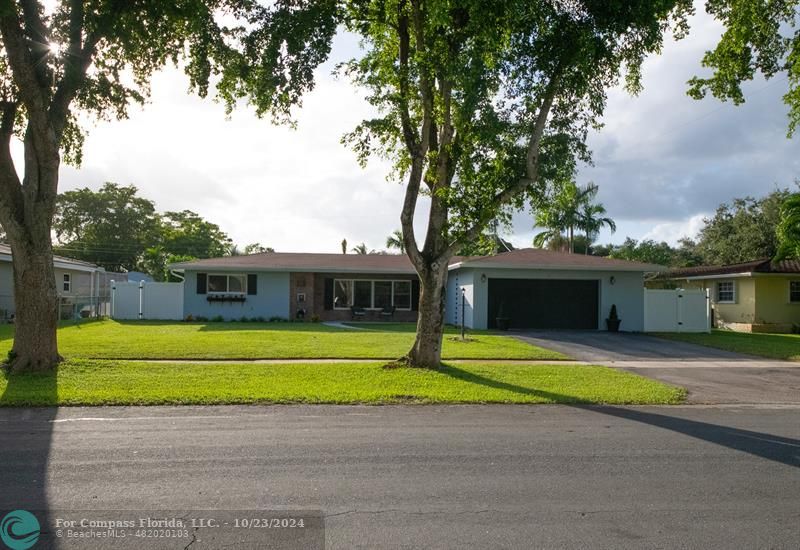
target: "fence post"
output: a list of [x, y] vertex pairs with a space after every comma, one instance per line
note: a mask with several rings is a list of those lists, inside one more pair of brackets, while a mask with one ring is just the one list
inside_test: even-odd
[[144, 295], [144, 283], [143, 279], [139, 283], [139, 304], [138, 319], [141, 320], [143, 319]]
[[109, 315], [112, 319], [115, 318], [115, 307], [116, 287], [115, 282], [113, 279], [109, 281], [110, 287], [110, 294], [111, 292], [110, 301], [110, 310]]
[[465, 338], [465, 287], [461, 287], [461, 292], [461, 339], [464, 340]]

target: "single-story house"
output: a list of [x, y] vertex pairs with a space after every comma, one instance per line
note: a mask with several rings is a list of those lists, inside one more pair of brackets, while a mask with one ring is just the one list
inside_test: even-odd
[[[83, 310], [96, 314], [101, 314], [102, 304], [108, 301], [110, 295], [109, 284], [110, 279], [120, 280], [125, 275], [108, 273], [102, 268], [90, 263], [61, 256], [54, 256], [54, 266], [57, 291], [60, 299], [60, 313], [62, 317], [70, 317]], [[15, 314], [12, 256], [11, 247], [5, 244], [0, 244], [0, 320], [12, 319]]]
[[[300, 253], [263, 253], [251, 255], [206, 259], [173, 264], [169, 268], [184, 275], [184, 317], [236, 319], [246, 317], [319, 319], [325, 321], [344, 321], [353, 319], [353, 308], [357, 308], [364, 320], [416, 321], [420, 283], [413, 267], [406, 255], [367, 255]], [[545, 328], [601, 329], [612, 305], [616, 305], [623, 330], [642, 331], [644, 321], [644, 274], [665, 269], [657, 265], [536, 249], [521, 249], [492, 256], [452, 258], [449, 268], [445, 322], [459, 326], [463, 319], [467, 327], [479, 329], [495, 328], [497, 316], [509, 318], [511, 328]]]
[[747, 332], [791, 332], [800, 326], [800, 260], [787, 260], [775, 262], [765, 258], [749, 262], [719, 266], [704, 266], [671, 270], [660, 275], [657, 280], [665, 280], [685, 288], [700, 288], [708, 290], [711, 297], [714, 327]]

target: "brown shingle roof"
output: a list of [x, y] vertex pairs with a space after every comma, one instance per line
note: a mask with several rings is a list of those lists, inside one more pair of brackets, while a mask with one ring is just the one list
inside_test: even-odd
[[666, 267], [658, 265], [590, 255], [550, 251], [545, 249], [525, 248], [496, 255], [464, 259], [463, 263], [464, 267], [520, 268], [567, 269], [638, 271], [646, 272], [665, 271]]
[[[251, 269], [281, 271], [351, 272], [380, 273], [415, 273], [414, 268], [406, 255], [372, 254], [365, 255], [351, 254], [291, 253], [262, 253], [251, 255], [214, 258], [174, 264], [170, 268], [179, 270], [216, 269], [224, 270], [239, 269]], [[450, 262], [450, 266], [507, 268], [572, 269], [636, 271], [661, 271], [666, 268], [657, 265], [576, 254], [570, 254], [537, 249], [521, 249], [492, 256], [476, 257], [453, 257]]]
[[701, 266], [677, 269], [671, 270], [663, 274], [663, 278], [680, 278], [709, 276], [744, 273], [800, 273], [800, 259], [788, 260], [784, 260], [777, 262], [762, 258], [754, 261], [718, 266]]
[[268, 253], [205, 259], [174, 264], [170, 268], [177, 269], [255, 269], [281, 271], [350, 272], [399, 273], [416, 273], [407, 255], [389, 254], [369, 254], [365, 255], [351, 254], [297, 253]]

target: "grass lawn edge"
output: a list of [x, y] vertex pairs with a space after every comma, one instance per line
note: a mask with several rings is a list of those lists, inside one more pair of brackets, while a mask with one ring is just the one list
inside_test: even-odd
[[581, 365], [490, 363], [448, 364], [436, 372], [413, 369], [382, 369], [381, 363], [239, 364], [118, 362], [85, 360], [64, 363], [55, 375], [16, 375], [0, 377], [0, 406], [11, 407], [38, 406], [162, 406], [328, 404], [354, 405], [519, 404], [614, 405], [672, 405], [684, 403], [686, 396], [684, 389], [613, 368], [593, 365]]

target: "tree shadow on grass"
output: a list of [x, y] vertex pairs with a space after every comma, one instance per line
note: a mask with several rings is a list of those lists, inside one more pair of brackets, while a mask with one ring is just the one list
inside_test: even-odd
[[[51, 519], [47, 492], [48, 466], [51, 451], [54, 422], [57, 415], [57, 382], [56, 373], [40, 374], [21, 374], [9, 375], [4, 369], [0, 374], [7, 386], [0, 396], [0, 482], [0, 515], [12, 510], [22, 509], [32, 512], [39, 521], [42, 535], [47, 534]], [[28, 407], [23, 405], [34, 401], [38, 404], [48, 404], [44, 407]]]
[[800, 468], [800, 439], [795, 439], [721, 425], [697, 421], [670, 415], [650, 412], [639, 409], [602, 405], [590, 405], [586, 401], [572, 396], [524, 387], [496, 380], [460, 369], [451, 365], [445, 365], [439, 370], [444, 374], [460, 380], [496, 389], [500, 389], [524, 395], [533, 395], [551, 400], [556, 403], [567, 404], [590, 412], [599, 413], [645, 424], [679, 433], [697, 439], [794, 467]]
[[589, 404], [591, 402], [581, 398], [517, 385], [493, 379], [471, 372], [464, 370], [452, 365], [444, 364], [439, 370], [440, 373], [445, 374], [453, 378], [469, 383], [476, 384], [495, 389], [507, 391], [522, 395], [538, 397], [559, 404]]

